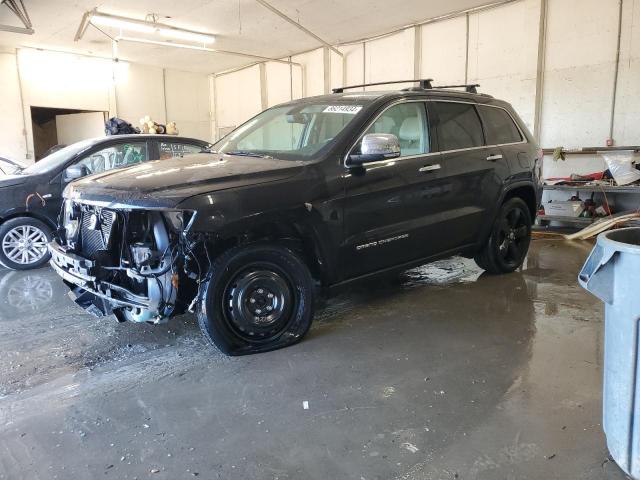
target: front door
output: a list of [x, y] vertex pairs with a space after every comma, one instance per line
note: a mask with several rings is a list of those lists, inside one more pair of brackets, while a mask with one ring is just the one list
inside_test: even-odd
[[[430, 247], [424, 240], [431, 235], [437, 236], [438, 213], [446, 193], [442, 187], [442, 173], [439, 154], [431, 152], [429, 137], [428, 118], [424, 102], [413, 101], [396, 104], [387, 108], [363, 133], [383, 133], [397, 135], [402, 153], [398, 158], [368, 164], [350, 170], [345, 174], [344, 237], [341, 259], [346, 278], [351, 278], [382, 269], [399, 265], [428, 255]], [[352, 148], [353, 153], [359, 149], [359, 142]]]
[[[143, 139], [130, 141], [117, 141], [93, 150], [89, 153], [77, 159], [71, 164], [67, 166], [67, 168], [73, 165], [82, 167], [86, 175], [98, 174], [112, 169], [130, 166], [149, 160], [148, 143]], [[47, 212], [48, 216], [53, 219], [57, 218], [59, 213], [62, 200], [62, 191], [70, 181], [66, 178], [65, 169], [56, 178], [51, 181], [50, 196], [46, 204]]]

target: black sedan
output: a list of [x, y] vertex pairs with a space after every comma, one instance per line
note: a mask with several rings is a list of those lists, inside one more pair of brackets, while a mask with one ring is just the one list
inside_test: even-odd
[[68, 183], [81, 177], [152, 160], [161, 160], [199, 152], [208, 147], [208, 142], [190, 138], [162, 135], [118, 135], [85, 140], [62, 148], [30, 166], [5, 176], [0, 176], [0, 263], [9, 269], [24, 270], [40, 267], [48, 261], [47, 245], [56, 226], [62, 202], [62, 191]]

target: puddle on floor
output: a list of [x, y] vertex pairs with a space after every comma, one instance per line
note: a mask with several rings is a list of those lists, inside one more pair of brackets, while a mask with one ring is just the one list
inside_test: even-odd
[[462, 283], [475, 282], [485, 272], [481, 268], [477, 266], [474, 260], [462, 257], [453, 257], [438, 261], [406, 271], [401, 276], [402, 283], [405, 288], [428, 285], [435, 285], [442, 286], [457, 283]]

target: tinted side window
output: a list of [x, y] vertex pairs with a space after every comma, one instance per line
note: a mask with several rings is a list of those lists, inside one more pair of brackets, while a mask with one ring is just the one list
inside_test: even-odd
[[439, 119], [438, 128], [437, 126], [439, 146], [441, 151], [452, 150], [482, 146], [484, 143], [482, 127], [480, 120], [474, 106], [470, 104], [450, 102], [434, 102]]
[[[398, 139], [400, 144], [401, 156], [407, 156], [423, 154], [430, 152], [426, 113], [425, 106], [422, 102], [412, 102], [395, 105], [389, 108], [380, 115], [369, 129], [365, 132], [366, 134], [377, 133], [394, 134]], [[359, 143], [354, 152], [360, 152], [360, 144]]]
[[132, 143], [124, 143], [111, 146], [95, 152], [81, 160], [77, 164], [85, 167], [88, 174], [92, 174], [101, 173], [112, 169], [134, 165], [143, 162], [147, 160], [147, 155], [146, 142], [136, 142]]
[[518, 142], [522, 140], [521, 134], [510, 115], [504, 109], [484, 106], [478, 106], [479, 110], [483, 119], [486, 130], [487, 140], [487, 144], [491, 145], [495, 145]]

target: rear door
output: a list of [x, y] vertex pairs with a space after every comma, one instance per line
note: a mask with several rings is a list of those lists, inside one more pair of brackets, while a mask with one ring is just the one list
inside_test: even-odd
[[525, 181], [531, 178], [526, 176], [534, 162], [534, 158], [530, 158], [531, 154], [531, 150], [528, 145], [523, 134], [518, 127], [515, 121], [509, 112], [504, 108], [498, 106], [486, 105], [479, 105], [478, 110], [482, 119], [487, 140], [487, 144], [492, 146], [497, 151], [498, 149], [503, 156], [503, 161], [509, 165], [510, 174], [513, 175], [520, 171], [525, 173]]
[[481, 120], [475, 104], [462, 101], [436, 100], [429, 103], [429, 107], [433, 112], [439, 149], [442, 155], [442, 167], [446, 173], [450, 189], [449, 201], [443, 213], [442, 232], [446, 236], [447, 250], [471, 245], [476, 243], [485, 223], [491, 219], [501, 191], [502, 179], [509, 170], [500, 148], [487, 146]]

